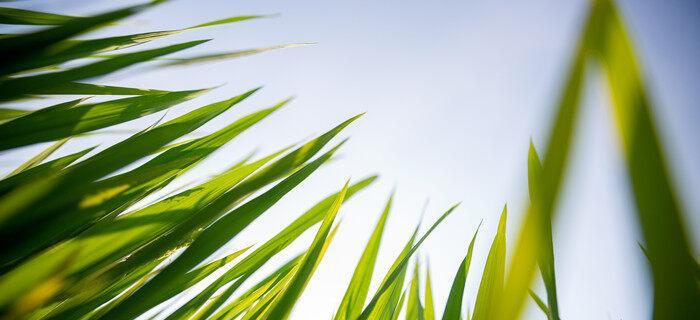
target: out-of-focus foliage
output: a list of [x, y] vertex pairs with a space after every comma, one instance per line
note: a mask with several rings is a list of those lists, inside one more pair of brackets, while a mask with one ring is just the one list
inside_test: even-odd
[[[0, 118], [0, 150], [9, 153], [37, 143], [52, 143], [43, 151], [27, 159], [0, 181], [0, 314], [7, 319], [131, 319], [146, 315], [170, 319], [286, 319], [293, 311], [340, 226], [336, 221], [343, 203], [374, 182], [375, 176], [348, 182], [337, 192], [325, 197], [266, 242], [253, 248], [238, 244], [238, 249], [222, 252], [248, 226], [330, 160], [343, 143], [331, 141], [360, 116], [352, 117], [298, 147], [286, 147], [257, 158], [249, 156], [203, 182], [148, 200], [221, 147], [279, 110], [289, 99], [230, 121], [225, 127], [202, 137], [188, 138], [188, 134], [233, 107], [246, 102], [258, 89], [242, 90], [228, 99], [205, 105], [167, 121], [156, 124], [103, 149], [89, 148], [52, 158], [67, 142], [154, 113], [158, 113], [210, 92], [211, 88], [176, 91], [91, 84], [105, 75], [143, 63], [178, 66], [239, 57], [290, 46], [285, 45], [180, 58], [164, 57], [205, 43], [207, 39], [167, 45], [145, 50], [120, 51], [193, 29], [215, 27], [264, 17], [257, 15], [234, 16], [186, 28], [101, 38], [75, 38], [113, 24], [165, 1], [152, 2], [87, 17], [78, 17], [0, 7], [0, 24], [43, 26], [35, 31], [0, 36]], [[683, 213], [675, 196], [642, 77], [628, 33], [614, 5], [608, 0], [593, 1], [569, 70], [542, 159], [532, 144], [528, 156], [529, 208], [507, 265], [506, 208], [504, 208], [480, 278], [468, 277], [478, 230], [464, 230], [473, 236], [463, 260], [457, 268], [446, 301], [435, 301], [430, 269], [414, 257], [427, 237], [458, 207], [452, 205], [424, 233], [417, 227], [375, 289], [371, 285], [377, 274], [376, 262], [394, 197], [389, 197], [369, 238], [333, 317], [337, 320], [366, 319], [451, 319], [514, 319], [519, 317], [529, 294], [549, 320], [561, 319], [557, 297], [552, 229], [560, 186], [563, 181], [580, 107], [581, 94], [588, 66], [602, 66], [612, 94], [611, 104], [627, 162], [627, 169], [654, 283], [654, 319], [700, 319], [697, 269], [683, 224]], [[290, 244], [318, 224], [315, 236], [308, 248], [262, 278], [258, 273], [270, 259], [283, 253]], [[34, 110], [16, 107], [13, 103], [38, 104], [45, 97], [59, 99], [69, 95], [72, 99]], [[547, 295], [544, 299], [530, 289], [538, 266]], [[470, 297], [464, 289], [468, 280], [479, 284], [477, 294]], [[105, 101], [86, 103], [89, 95], [109, 96]]]

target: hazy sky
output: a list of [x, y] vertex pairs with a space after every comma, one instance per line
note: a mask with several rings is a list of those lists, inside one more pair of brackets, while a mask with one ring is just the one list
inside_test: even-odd
[[[146, 73], [144, 68], [129, 69], [99, 82], [173, 90], [226, 85], [168, 113], [168, 119], [193, 108], [264, 84], [264, 89], [248, 101], [206, 126], [202, 131], [217, 129], [237, 117], [295, 94], [296, 101], [238, 139], [182, 179], [183, 183], [220, 170], [257, 147], [261, 154], [320, 133], [354, 114], [368, 112], [344, 133], [352, 139], [342, 149], [342, 158], [318, 172], [232, 242], [233, 249], [264, 241], [315, 202], [340, 188], [347, 177], [358, 179], [373, 172], [382, 175], [379, 182], [343, 207], [341, 229], [293, 313], [292, 319], [326, 319], [335, 311], [365, 243], [393, 186], [398, 190], [381, 249], [374, 283], [376, 287], [418, 220], [424, 201], [430, 200], [424, 223], [430, 223], [454, 202], [463, 201], [461, 206], [422, 247], [420, 258], [430, 260], [437, 310], [441, 314], [454, 273], [479, 222], [483, 220], [468, 281], [467, 303], [473, 304], [480, 274], [504, 203], [509, 203], [508, 238], [512, 246], [527, 199], [526, 158], [530, 138], [543, 151], [554, 104], [588, 4], [586, 0], [493, 1], [479, 0], [445, 1], [211, 1], [177, 0], [139, 16], [102, 34], [182, 27], [232, 15], [281, 13], [279, 17], [196, 31], [159, 41], [156, 45], [192, 39], [215, 38], [190, 53], [241, 49], [295, 42], [316, 42], [314, 46], [287, 49], [231, 61]], [[555, 251], [561, 315], [566, 319], [650, 319], [651, 299], [647, 266], [636, 242], [640, 241], [618, 140], [613, 129], [606, 88], [601, 85], [598, 74], [591, 74], [573, 156], [555, 227]], [[700, 247], [700, 199], [695, 191], [700, 189], [700, 110], [697, 105], [700, 100], [700, 4], [696, 1], [627, 0], [619, 3], [641, 57], [662, 138], [687, 216], [695, 248]], [[84, 15], [124, 4], [128, 1], [63, 1], [22, 1], [23, 7]], [[309, 245], [312, 233], [286, 251], [288, 257]], [[120, 126], [138, 129], [158, 116]], [[97, 140], [74, 141], [72, 147], [94, 144]], [[540, 312], [530, 308], [527, 318], [544, 318]]]

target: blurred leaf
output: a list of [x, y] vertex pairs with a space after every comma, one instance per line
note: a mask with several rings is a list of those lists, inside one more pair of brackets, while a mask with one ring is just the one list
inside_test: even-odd
[[560, 187], [564, 174], [574, 133], [574, 129], [578, 115], [580, 99], [585, 67], [585, 58], [587, 51], [585, 44], [589, 29], [594, 28], [596, 24], [589, 20], [583, 31], [583, 36], [577, 48], [569, 69], [562, 93], [557, 104], [552, 126], [548, 139], [547, 149], [544, 154], [541, 184], [537, 189], [540, 195], [532, 201], [524, 218], [509, 267], [504, 293], [498, 303], [500, 307], [496, 319], [514, 319], [518, 318], [528, 293], [536, 268], [542, 241], [543, 225], [548, 221], [552, 221]]
[[639, 221], [651, 261], [654, 289], [654, 319], [691, 319], [700, 317], [700, 291], [695, 276], [695, 262], [683, 220], [684, 214], [677, 198], [654, 120], [652, 109], [631, 40], [617, 10], [610, 1], [595, 1], [593, 12], [598, 16], [599, 34], [592, 50], [593, 58], [598, 58], [607, 78], [610, 90], [613, 109], [627, 162], [630, 186], [633, 192]]
[[59, 25], [67, 22], [76, 17], [50, 13], [40, 12], [21, 9], [2, 7], [0, 10], [0, 24], [25, 25]]
[[22, 116], [30, 112], [30, 111], [18, 109], [2, 108], [0, 108], [0, 123]]
[[[554, 257], [551, 220], [544, 219], [541, 231], [542, 233], [541, 247], [539, 251], [540, 255], [539, 260], [540, 269], [547, 293], [547, 298], [550, 312], [547, 314], [550, 320], [559, 320], [558, 304], [557, 300], [556, 281], [554, 263]], [[528, 181], [530, 198], [534, 199], [537, 194], [536, 188], [540, 185], [540, 181], [542, 172], [542, 166], [534, 144], [530, 144], [528, 159]]]

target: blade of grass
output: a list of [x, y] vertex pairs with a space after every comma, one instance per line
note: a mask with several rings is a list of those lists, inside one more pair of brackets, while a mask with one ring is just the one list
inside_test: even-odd
[[256, 90], [252, 90], [242, 95], [202, 107], [154, 128], [137, 134], [108, 148], [85, 160], [71, 167], [60, 175], [47, 177], [40, 181], [24, 186], [0, 199], [0, 230], [15, 229], [25, 226], [43, 217], [43, 212], [30, 211], [27, 207], [31, 202], [44, 203], [48, 198], [53, 198], [57, 194], [50, 192], [56, 190], [62, 190], [63, 193], [97, 179], [152, 153], [164, 145], [190, 132], [228, 109], [252, 94]]
[[32, 94], [39, 91], [49, 89], [56, 85], [63, 84], [69, 82], [92, 78], [110, 73], [139, 63], [146, 62], [158, 57], [191, 48], [209, 40], [196, 40], [143, 51], [125, 54], [108, 59], [62, 71], [41, 74], [37, 75], [14, 78], [0, 82], [0, 97], [5, 100], [17, 97], [26, 94]]
[[542, 241], [542, 227], [545, 222], [554, 220], [554, 208], [556, 204], [560, 187], [566, 167], [580, 104], [580, 99], [585, 68], [585, 59], [587, 52], [586, 39], [591, 33], [588, 29], [594, 29], [596, 25], [595, 21], [589, 20], [584, 28], [582, 38], [576, 49], [566, 80], [562, 94], [557, 105], [552, 127], [548, 139], [548, 144], [544, 154], [541, 186], [537, 188], [540, 194], [530, 205], [524, 219], [510, 264], [504, 292], [498, 304], [500, 308], [496, 318], [501, 320], [518, 318], [526, 298], [535, 272]]
[[486, 319], [490, 319], [496, 314], [499, 307], [498, 303], [499, 299], [503, 294], [503, 290], [505, 266], [506, 242], [506, 230], [507, 208], [504, 206], [499, 223], [497, 232], [495, 236], [489, 252], [482, 276], [472, 318], [472, 320]]
[[367, 243], [360, 259], [358, 262], [344, 296], [336, 312], [335, 320], [354, 319], [361, 312], [368, 293], [381, 241], [388, 216], [393, 200], [394, 193], [392, 192], [378, 221], [370, 238]]
[[58, 141], [53, 144], [47, 148], [43, 150], [38, 154], [27, 161], [23, 163], [10, 173], [6, 178], [17, 174], [21, 172], [36, 166], [42, 162], [50, 156], [68, 141], [69, 139], [66, 138]]
[[58, 25], [63, 24], [77, 17], [50, 13], [27, 10], [15, 8], [10, 8], [4, 7], [0, 9], [0, 24], [25, 25]]
[[[249, 255], [244, 258], [229, 270], [224, 277], [229, 281], [258, 269], [271, 258], [289, 245], [310, 228], [316, 224], [322, 221], [326, 214], [339, 194], [337, 193], [327, 197], [315, 205], [273, 237], [266, 242]], [[349, 187], [345, 195], [345, 200], [349, 199], [356, 193], [370, 185], [377, 177], [371, 176], [355, 183]]]
[[470, 242], [466, 256], [462, 261], [458, 269], [453, 281], [444, 310], [442, 320], [450, 320], [454, 319], [457, 320], [461, 319], [464, 291], [472, 256], [475, 240], [481, 225], [480, 223]]
[[[201, 233], [183, 253], [160, 273], [135, 293], [105, 316], [116, 319], [125, 319], [141, 313], [151, 307], [151, 292], [168, 289], [172, 284], [171, 280], [177, 278], [180, 274], [184, 273], [216, 250], [220, 246], [234, 238], [238, 233], [300, 183], [323, 164], [335, 151], [337, 147], [311, 162], [266, 192], [222, 217]], [[225, 194], [207, 206], [204, 210], [216, 214], [226, 209], [232, 202]]]
[[322, 223], [310, 247], [302, 258], [297, 270], [285, 289], [272, 303], [271, 309], [266, 315], [265, 319], [287, 319], [294, 306], [310, 279], [316, 268], [320, 262], [324, 252], [333, 237], [330, 235], [332, 225], [343, 202], [349, 186], [350, 181], [348, 180], [335, 199], [333, 204], [326, 214]]
[[[358, 115], [347, 120], [318, 137], [294, 150], [272, 164], [262, 169], [231, 190], [220, 196], [225, 196], [228, 202], [235, 203], [263, 187], [295, 170], [318, 152], [335, 136], [348, 125], [361, 115]], [[131, 258], [120, 263], [109, 272], [114, 275], [119, 275], [128, 271], [134, 266], [159, 256], [165, 251], [178, 246], [183, 240], [192, 238], [195, 231], [206, 226], [220, 215], [215, 211], [202, 211], [200, 207], [189, 218], [183, 219], [179, 225], [167, 234], [156, 239], [148, 245], [131, 254]], [[244, 260], [243, 262], [255, 263], [255, 260]], [[208, 204], [209, 201], [199, 201], [200, 204]]]
[[[90, 314], [92, 318], [100, 318], [125, 299], [132, 293], [142, 286], [146, 281], [150, 280], [150, 277], [144, 277], [137, 283], [124, 292], [116, 299], [109, 301], [109, 303], [103, 306], [96, 312]], [[249, 247], [234, 252], [228, 255], [224, 258], [214, 262], [216, 265], [220, 265], [217, 269], [215, 266], [211, 272], [222, 268], [226, 265], [249, 249]], [[183, 279], [178, 279], [178, 283], [186, 283], [194, 280], [193, 277], [186, 277], [191, 273], [187, 273]], [[211, 263], [206, 266], [211, 267]]]
[[424, 320], [424, 308], [420, 300], [420, 277], [419, 266], [420, 262], [417, 258], [414, 266], [413, 277], [411, 281], [407, 305], [406, 316], [406, 320]]
[[77, 160], [92, 151], [96, 147], [92, 147], [87, 149], [70, 154], [35, 166], [0, 180], [0, 197], [6, 194], [10, 191], [20, 186], [33, 180], [39, 179], [54, 174], [59, 171], [64, 169]]
[[[547, 293], [547, 299], [549, 307], [548, 319], [553, 320], [560, 320], [559, 315], [557, 297], [555, 269], [554, 266], [554, 255], [552, 235], [552, 227], [551, 220], [545, 218], [541, 230], [542, 233], [541, 238], [539, 262], [540, 269]], [[530, 199], [534, 199], [537, 195], [537, 188], [541, 182], [542, 166], [538, 155], [533, 143], [531, 141], [530, 145], [528, 159], [528, 180]]]
[[219, 310], [210, 319], [234, 319], [241, 315], [244, 311], [249, 309], [252, 305], [267, 293], [293, 270], [301, 259], [302, 255], [298, 255], [284, 264], [265, 278]]
[[[73, 19], [59, 26], [27, 34], [2, 38], [0, 38], [0, 58], [3, 62], [3, 68], [7, 65], [11, 66], [22, 62], [31, 60], [53, 45], [67, 39], [130, 16], [163, 1], [154, 2], [128, 7], [85, 18]], [[8, 74], [5, 70], [0, 69], [0, 75], [4, 75]]]
[[654, 318], [679, 319], [700, 318], [700, 293], [695, 276], [695, 262], [683, 219], [684, 214], [677, 198], [654, 120], [652, 108], [633, 47], [632, 42], [617, 10], [611, 1], [595, 1], [594, 10], [600, 15], [601, 29], [605, 31], [600, 36], [592, 53], [601, 63], [609, 85], [613, 110], [627, 163], [630, 185], [634, 195], [638, 218], [651, 260], [654, 289]]
[[[219, 278], [221, 283], [227, 283], [247, 274], [251, 273], [258, 269], [276, 254], [285, 248], [301, 235], [305, 231], [323, 219], [338, 194], [334, 194], [326, 198], [317, 204], [269, 240], [259, 247], [253, 252], [237, 263]], [[349, 199], [357, 192], [363, 189], [374, 181], [375, 177], [370, 177], [357, 182], [350, 186], [345, 196], [345, 200]], [[171, 291], [160, 291], [152, 295], [153, 299], [159, 302], [164, 301], [179, 291], [173, 290]], [[176, 289], [181, 289], [185, 287], [181, 286]]]
[[[169, 257], [177, 250], [171, 250], [166, 254], [139, 267], [132, 272], [118, 280], [113, 284], [101, 290], [94, 290], [99, 293], [85, 296], [81, 296], [75, 293], [71, 296], [71, 300], [61, 303], [62, 307], [46, 316], [46, 319], [73, 319], [80, 318], [88, 314], [102, 306], [124, 292], [128, 288], [139, 282], [150, 278], [161, 269], [155, 269], [155, 267], [168, 257]], [[236, 251], [226, 256], [203, 265], [189, 272], [177, 280], [182, 287], [189, 287], [199, 282], [231, 262], [247, 250], [248, 248]], [[81, 288], [73, 288], [80, 293], [85, 291]]]
[[533, 300], [546, 316], [549, 320], [552, 317], [551, 312], [549, 308], [546, 304], [536, 293], [529, 289], [529, 293]]
[[434, 320], [435, 318], [434, 304], [432, 290], [432, 285], [431, 281], [429, 264], [426, 263], [426, 272], [425, 295], [424, 302], [425, 300], [424, 317], [425, 320]]
[[67, 82], [58, 84], [32, 92], [32, 94], [39, 95], [138, 95], [161, 94], [166, 94], [168, 91], [152, 89], [145, 89], [125, 87], [101, 85], [76, 82]]
[[391, 285], [401, 272], [401, 268], [407, 264], [410, 257], [419, 247], [438, 225], [458, 207], [458, 203], [449, 209], [438, 218], [434, 223], [416, 243], [411, 248], [396, 266], [391, 268], [392, 270], [387, 277], [363, 311], [357, 319], [367, 319], [372, 311], [375, 307], [379, 299], [382, 295]]
[[102, 38], [83, 40], [74, 40], [70, 39], [51, 46], [48, 50], [40, 52], [32, 59], [25, 59], [13, 65], [8, 66], [4, 65], [0, 67], [0, 74], [10, 74], [28, 70], [32, 70], [49, 67], [65, 62], [87, 57], [94, 54], [114, 51], [142, 44], [168, 36], [204, 27], [236, 22], [265, 17], [258, 15], [250, 15], [226, 18], [187, 28], [143, 33]]
[[184, 58], [165, 58], [161, 59], [168, 61], [158, 67], [187, 66], [203, 63], [234, 59], [266, 52], [269, 51], [287, 48], [311, 45], [310, 43], [296, 43], [294, 44], [287, 44], [264, 47], [244, 50], [225, 52], [211, 54], [207, 54]]
[[30, 112], [30, 111], [18, 109], [4, 108], [0, 108], [0, 123], [25, 115]]
[[132, 97], [85, 105], [78, 105], [68, 108], [47, 108], [35, 111], [26, 115], [9, 121], [0, 125], [0, 150], [6, 150], [18, 147], [65, 138], [118, 124], [160, 111], [196, 97], [208, 91], [206, 90], [192, 90]]
[[403, 307], [405, 299], [405, 297], [406, 291], [402, 292], [400, 296], [397, 304], [396, 307], [393, 312], [391, 319], [393, 320], [397, 320]]

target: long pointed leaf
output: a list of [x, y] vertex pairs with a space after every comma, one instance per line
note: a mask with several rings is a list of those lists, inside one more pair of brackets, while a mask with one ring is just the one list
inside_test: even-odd
[[389, 198], [369, 240], [368, 241], [353, 274], [342, 301], [336, 313], [335, 320], [345, 319], [354, 319], [361, 311], [368, 293], [383, 233], [393, 200], [393, 192]]
[[507, 208], [504, 206], [498, 226], [497, 232], [492, 243], [481, 280], [472, 318], [472, 320], [491, 319], [496, 314], [499, 307], [497, 303], [503, 294], [504, 275], [505, 269], [506, 241], [506, 232]]
[[425, 233], [411, 248], [398, 264], [392, 270], [385, 280], [386, 280], [377, 291], [372, 299], [364, 309], [362, 313], [358, 316], [358, 319], [367, 319], [382, 295], [392, 284], [395, 279], [400, 275], [401, 271], [400, 269], [407, 264], [410, 257], [419, 247], [438, 225], [458, 207], [459, 203], [450, 208], [437, 219], [434, 223]]
[[444, 310], [442, 320], [457, 320], [461, 319], [462, 313], [462, 305], [465, 286], [471, 262], [474, 245], [480, 226], [478, 226], [470, 242], [466, 256], [462, 261], [458, 269], [453, 281]]

